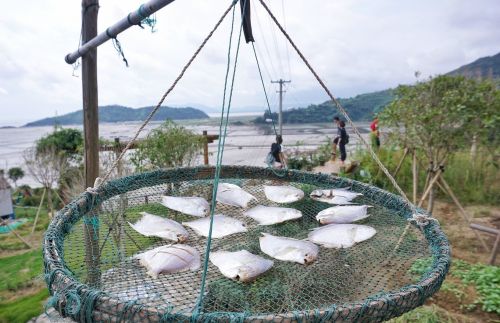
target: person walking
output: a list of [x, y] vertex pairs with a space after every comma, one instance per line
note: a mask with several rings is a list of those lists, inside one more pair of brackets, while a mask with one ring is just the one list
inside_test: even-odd
[[336, 160], [337, 147], [339, 143], [340, 137], [340, 132], [339, 123], [341, 122], [340, 118], [336, 116], [336, 117], [333, 118], [333, 121], [335, 125], [337, 128], [337, 134], [333, 141], [332, 146], [332, 155], [331, 160], [334, 161]]
[[338, 143], [339, 147], [341, 164], [343, 166], [346, 159], [346, 150], [345, 146], [349, 141], [349, 137], [346, 131], [345, 126], [345, 122], [340, 120], [339, 125], [339, 139]]

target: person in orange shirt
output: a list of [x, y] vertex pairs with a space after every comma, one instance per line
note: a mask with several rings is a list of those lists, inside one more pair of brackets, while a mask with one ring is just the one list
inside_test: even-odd
[[375, 117], [375, 118], [370, 125], [371, 132], [370, 135], [372, 148], [377, 149], [380, 147], [380, 134], [378, 124], [378, 117]]

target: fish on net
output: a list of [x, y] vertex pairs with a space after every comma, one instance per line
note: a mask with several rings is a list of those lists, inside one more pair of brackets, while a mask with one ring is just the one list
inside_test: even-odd
[[[147, 251], [171, 245], [172, 241], [138, 233], [130, 224], [136, 223], [148, 213], [181, 223], [210, 219], [182, 213], [164, 206], [162, 196], [201, 197], [210, 201], [215, 168], [205, 167], [155, 171], [111, 181], [99, 188], [97, 195], [86, 193], [63, 209], [51, 224], [45, 238], [44, 253], [48, 284], [53, 295], [58, 295], [58, 309], [79, 321], [96, 321], [117, 320], [122, 316], [131, 321], [188, 321], [193, 319], [215, 321], [247, 320], [288, 322], [295, 320], [362, 320], [379, 321], [393, 317], [418, 306], [438, 289], [449, 265], [449, 248], [446, 238], [434, 221], [423, 227], [412, 224], [403, 236], [412, 212], [400, 197], [374, 187], [344, 178], [290, 171], [279, 177], [267, 168], [223, 166], [220, 181], [237, 186], [251, 196], [246, 207], [217, 202], [215, 212], [242, 223], [245, 229], [223, 234], [211, 240], [211, 254], [246, 251], [267, 261], [261, 266], [273, 265], [246, 282], [228, 278], [227, 269], [220, 269], [221, 263], [209, 261], [204, 292], [200, 296], [202, 268], [182, 270], [151, 275], [138, 256]], [[322, 226], [316, 218], [318, 214], [333, 206], [310, 197], [313, 190], [350, 187], [352, 192], [361, 193], [352, 200], [359, 205], [370, 205], [369, 216], [357, 220], [356, 225], [372, 228], [377, 234], [351, 246], [328, 248], [319, 242], [317, 256], [306, 264], [279, 258], [294, 257], [285, 253], [272, 257], [283, 240], [261, 245], [262, 238], [271, 236], [303, 242], [316, 242], [309, 237]], [[287, 208], [298, 210], [303, 215], [281, 222], [264, 224], [245, 213], [259, 206], [275, 209]], [[85, 220], [88, 214], [98, 214], [103, 220], [99, 222], [94, 240], [99, 246], [94, 268], [90, 268], [86, 255], [94, 249], [86, 247]], [[288, 187], [283, 199], [292, 188], [304, 192], [304, 197], [289, 203], [276, 203], [265, 195], [268, 186]], [[206, 236], [189, 226], [184, 226], [190, 235], [181, 242], [199, 253], [201, 263], [205, 262]], [[431, 258], [429, 270], [420, 278], [412, 274], [412, 266]], [[69, 303], [67, 294], [80, 299], [78, 311], [64, 310]], [[88, 301], [89, 294], [97, 298], [92, 302]], [[97, 268], [98, 279], [91, 279]]]

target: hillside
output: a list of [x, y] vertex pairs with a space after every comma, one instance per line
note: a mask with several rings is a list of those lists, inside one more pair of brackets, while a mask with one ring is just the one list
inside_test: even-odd
[[[340, 102], [354, 121], [363, 121], [370, 120], [374, 114], [384, 108], [394, 97], [391, 89], [363, 94], [350, 98], [339, 98]], [[330, 100], [325, 102], [317, 105], [310, 105], [307, 107], [300, 107], [288, 110], [283, 112], [283, 123], [308, 123], [329, 122], [334, 116], [339, 114]], [[484, 57], [450, 72], [445, 75], [463, 75], [464, 77], [486, 79], [487, 78], [500, 79], [500, 53], [493, 56]], [[264, 123], [266, 119], [270, 118], [269, 114], [267, 111], [263, 116], [255, 119], [255, 123]], [[274, 121], [278, 119], [276, 113], [272, 113]]]
[[[116, 105], [99, 107], [99, 122], [116, 122], [137, 121], [141, 121], [145, 119], [153, 109], [153, 107], [146, 107], [134, 109], [132, 108]], [[208, 118], [208, 115], [202, 111], [191, 107], [181, 108], [174, 108], [162, 106], [155, 115], [152, 120], [155, 121], [162, 121], [168, 119], [176, 120], [193, 119], [201, 119]], [[83, 120], [83, 111], [79, 110], [71, 113], [55, 117], [42, 119], [26, 124], [25, 127], [55, 125], [53, 124], [65, 125], [82, 124]]]
[[[358, 121], [370, 120], [374, 113], [386, 106], [393, 98], [392, 90], [387, 90], [363, 94], [350, 98], [339, 98], [341, 104], [347, 111], [353, 120]], [[331, 100], [318, 105], [310, 105], [306, 108], [296, 108], [283, 111], [283, 123], [318, 123], [331, 121], [334, 116], [339, 114]], [[254, 121], [257, 123], [263, 123], [270, 117], [267, 111], [263, 117], [259, 117]], [[273, 119], [277, 121], [277, 114], [273, 112]]]
[[491, 56], [481, 58], [469, 64], [462, 66], [457, 69], [446, 74], [448, 75], [462, 75], [469, 78], [484, 79], [490, 78], [495, 79], [500, 78], [500, 52], [497, 55]]

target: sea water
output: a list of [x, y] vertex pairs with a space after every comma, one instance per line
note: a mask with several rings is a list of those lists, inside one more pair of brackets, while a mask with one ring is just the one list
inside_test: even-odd
[[[232, 165], [265, 166], [265, 158], [275, 137], [270, 125], [262, 126], [247, 124], [239, 124], [230, 119], [224, 149], [223, 164]], [[0, 129], [0, 169], [8, 169], [14, 167], [21, 167], [25, 172], [25, 177], [18, 181], [18, 185], [25, 184], [36, 187], [40, 186], [30, 175], [24, 164], [23, 154], [26, 149], [33, 147], [40, 138], [52, 132], [54, 128], [50, 126], [32, 127], [6, 128]], [[283, 128], [284, 149], [289, 153], [295, 150], [304, 151], [312, 151], [327, 140], [331, 140], [337, 133], [332, 124], [326, 123], [324, 124], [286, 124]], [[118, 138], [123, 142], [130, 140], [141, 124], [137, 122], [128, 122], [124, 123], [108, 123], [100, 124], [99, 135], [102, 139], [111, 140]], [[201, 134], [206, 131], [210, 134], [219, 134], [218, 122], [212, 118], [210, 120], [196, 121], [180, 121], [182, 125], [196, 133]], [[217, 157], [218, 141], [209, 144], [209, 164], [214, 165]], [[161, 122], [151, 122], [138, 137], [143, 138], [153, 129], [159, 126]], [[357, 141], [353, 133], [347, 128], [350, 133], [350, 140], [348, 151], [353, 152]], [[368, 123], [355, 124], [365, 136], [369, 132]], [[82, 125], [64, 126], [70, 128], [82, 129]], [[198, 165], [203, 162], [202, 156], [197, 161]]]

